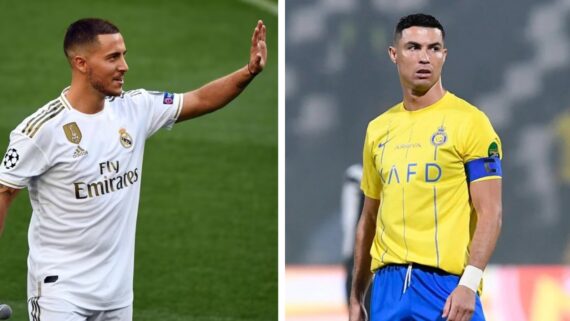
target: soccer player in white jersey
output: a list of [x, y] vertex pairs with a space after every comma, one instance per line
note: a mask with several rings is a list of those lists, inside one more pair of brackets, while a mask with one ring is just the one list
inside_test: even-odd
[[107, 20], [89, 18], [78, 20], [70, 25], [65, 36], [64, 50], [72, 70], [71, 85], [56, 98], [28, 117], [11, 132], [8, 150], [0, 166], [0, 234], [10, 204], [21, 189], [28, 188], [33, 211], [29, 231], [28, 282], [28, 303], [31, 321], [77, 321], [132, 320], [134, 245], [136, 219], [139, 200], [143, 153], [145, 140], [161, 128], [170, 128], [174, 123], [203, 115], [223, 107], [242, 92], [249, 83], [265, 66], [267, 54], [265, 25], [259, 20], [253, 34], [249, 62], [237, 71], [209, 83], [198, 89], [181, 94], [148, 91], [143, 89], [123, 92], [124, 77], [128, 69], [125, 57], [127, 50], [119, 29]]

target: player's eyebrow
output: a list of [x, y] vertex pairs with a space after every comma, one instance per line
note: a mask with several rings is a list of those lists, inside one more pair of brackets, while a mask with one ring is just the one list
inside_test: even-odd
[[421, 44], [417, 42], [413, 41], [409, 41], [404, 44], [407, 46], [411, 45], [417, 47], [421, 47]]
[[118, 51], [114, 51], [104, 56], [106, 58], [116, 57], [122, 55], [120, 54], [125, 55], [126, 55], [127, 51], [128, 50], [126, 50], [122, 52]]
[[[422, 47], [422, 44], [419, 43], [414, 41], [409, 41], [405, 43], [406, 46], [413, 45], [411, 46]], [[428, 48], [432, 48], [438, 46], [444, 47], [442, 46], [444, 45], [440, 42], [439, 41], [432, 43], [431, 43], [427, 45]]]

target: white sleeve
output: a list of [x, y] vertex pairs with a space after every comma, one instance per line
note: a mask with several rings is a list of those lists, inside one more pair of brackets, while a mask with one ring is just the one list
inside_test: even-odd
[[42, 150], [36, 145], [34, 141], [27, 136], [15, 131], [10, 135], [10, 143], [0, 165], [0, 183], [4, 185], [19, 189], [27, 187], [31, 178], [40, 175], [50, 167], [48, 161]]
[[146, 133], [148, 138], [162, 128], [171, 129], [173, 125], [177, 120], [181, 110], [183, 101], [183, 94], [175, 94], [167, 92], [149, 91], [141, 90], [144, 100], [147, 105], [148, 115], [147, 129]]
[[362, 178], [362, 166], [359, 164], [354, 164], [347, 169], [345, 173], [345, 181], [342, 188], [341, 197], [341, 222], [343, 235], [342, 250], [342, 254], [345, 259], [350, 258], [353, 254], [356, 229], [361, 208], [362, 196], [361, 198], [360, 182]]

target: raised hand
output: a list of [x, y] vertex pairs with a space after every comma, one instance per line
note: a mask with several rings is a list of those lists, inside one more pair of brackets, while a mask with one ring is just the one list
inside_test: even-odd
[[255, 29], [252, 36], [252, 42], [250, 50], [250, 59], [248, 63], [248, 70], [250, 74], [255, 75], [261, 72], [265, 66], [267, 57], [266, 36], [266, 28], [262, 20], [259, 20]]

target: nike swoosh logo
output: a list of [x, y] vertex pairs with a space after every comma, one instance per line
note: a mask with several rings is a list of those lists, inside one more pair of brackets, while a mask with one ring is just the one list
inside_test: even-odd
[[382, 148], [383, 147], [394, 138], [391, 138], [387, 140], [388, 141], [382, 142], [378, 145], [378, 148]]

